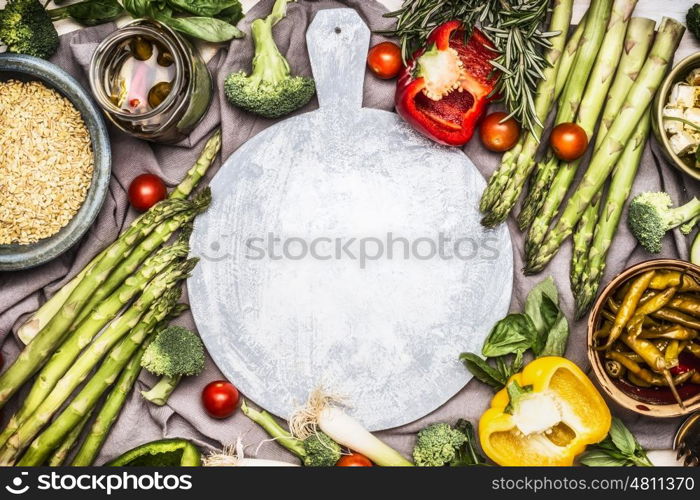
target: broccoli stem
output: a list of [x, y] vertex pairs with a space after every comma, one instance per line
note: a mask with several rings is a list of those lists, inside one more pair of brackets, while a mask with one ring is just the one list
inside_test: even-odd
[[63, 19], [69, 18], [70, 14], [68, 8], [70, 6], [66, 6], [58, 8], [46, 10], [52, 21], [57, 21]]
[[274, 40], [272, 32], [272, 27], [275, 21], [272, 14], [264, 19], [257, 19], [251, 25], [251, 32], [255, 47], [255, 55], [252, 62], [252, 73], [250, 76], [251, 80], [258, 84], [264, 82], [274, 84], [278, 83], [286, 79], [290, 74], [290, 67], [287, 61], [280, 52]]
[[247, 406], [244, 400], [241, 405], [241, 410], [246, 416], [265, 430], [273, 439], [289, 451], [301, 459], [306, 458], [306, 451], [301, 440], [297, 439], [288, 431], [281, 426], [268, 412], [255, 410]]
[[672, 229], [691, 220], [700, 215], [700, 200], [694, 197], [691, 201], [680, 207], [669, 210], [666, 219], [668, 225], [668, 229]]
[[163, 376], [149, 391], [142, 391], [142, 396], [146, 399], [159, 406], [163, 406], [167, 403], [168, 399], [181, 380], [182, 375], [178, 375], [173, 377]]

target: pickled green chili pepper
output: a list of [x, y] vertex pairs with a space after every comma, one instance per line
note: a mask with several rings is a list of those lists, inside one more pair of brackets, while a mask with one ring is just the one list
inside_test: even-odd
[[618, 379], [622, 379], [627, 371], [625, 367], [619, 362], [614, 360], [609, 359], [605, 361], [604, 365], [606, 373], [613, 378]]
[[632, 337], [629, 332], [626, 332], [621, 335], [621, 339], [631, 350], [640, 355], [653, 371], [657, 373], [661, 373], [667, 369], [663, 354], [661, 352], [653, 343], [647, 340]]
[[700, 330], [700, 320], [681, 312], [668, 308], [663, 308], [652, 314], [655, 318], [674, 323], [693, 329]]
[[678, 366], [679, 362], [678, 358], [680, 351], [680, 344], [678, 340], [671, 340], [664, 354], [664, 360], [667, 367], [672, 368]]
[[678, 290], [678, 287], [671, 287], [658, 294], [652, 296], [646, 301], [638, 307], [629, 323], [627, 327], [634, 337], [637, 337], [641, 333], [643, 324], [646, 317], [656, 312], [668, 304], [672, 299]]
[[669, 287], [679, 287], [680, 290], [684, 292], [700, 292], [700, 284], [694, 279], [686, 274], [677, 271], [659, 270], [649, 284], [649, 288], [657, 290], [663, 290]]
[[671, 308], [690, 315], [700, 318], [700, 298], [689, 295], [678, 295], [669, 302], [668, 306]]
[[692, 342], [685, 347], [685, 350], [689, 352], [695, 356], [696, 357], [700, 358], [700, 344], [699, 344]]
[[672, 379], [663, 376], [653, 372], [640, 366], [640, 364], [633, 361], [621, 354], [616, 352], [609, 352], [605, 354], [609, 359], [618, 363], [624, 367], [628, 372], [628, 378], [634, 385], [642, 385], [634, 383], [636, 378], [648, 386], [653, 386], [672, 387], [687, 382], [693, 375], [693, 371], [684, 372]]
[[695, 330], [676, 325], [661, 331], [643, 330], [639, 338], [650, 339], [657, 339], [659, 338], [673, 340], [693, 340], [697, 338], [698, 332]]
[[616, 315], [615, 321], [608, 337], [607, 343], [603, 346], [598, 348], [600, 350], [608, 350], [611, 346], [620, 336], [627, 325], [634, 315], [640, 300], [656, 273], [655, 271], [649, 271], [644, 273], [633, 281], [622, 302]]

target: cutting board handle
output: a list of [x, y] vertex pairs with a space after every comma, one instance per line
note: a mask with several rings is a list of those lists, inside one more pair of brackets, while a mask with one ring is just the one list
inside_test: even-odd
[[361, 108], [363, 98], [363, 85], [367, 53], [371, 32], [356, 11], [351, 8], [321, 10], [317, 13], [306, 34], [308, 48], [312, 69], [316, 84], [319, 103], [321, 107]]

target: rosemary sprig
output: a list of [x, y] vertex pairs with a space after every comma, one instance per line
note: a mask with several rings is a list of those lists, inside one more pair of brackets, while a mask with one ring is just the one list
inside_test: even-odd
[[549, 39], [559, 33], [542, 31], [541, 27], [547, 15], [551, 0], [405, 0], [401, 9], [385, 15], [397, 19], [396, 29], [389, 34], [400, 38], [403, 57], [407, 60], [415, 50], [423, 45], [430, 32], [437, 26], [451, 20], [460, 20], [468, 31], [478, 24], [493, 43], [499, 56], [491, 63], [502, 72], [494, 91], [504, 103], [510, 115], [516, 118], [526, 130], [542, 125], [536, 114], [534, 100], [538, 81], [543, 77], [543, 71], [548, 64], [542, 53], [551, 46]]

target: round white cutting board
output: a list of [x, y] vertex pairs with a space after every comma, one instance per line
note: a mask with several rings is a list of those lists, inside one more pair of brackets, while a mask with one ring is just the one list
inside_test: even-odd
[[460, 149], [440, 147], [418, 135], [392, 112], [362, 108], [362, 89], [370, 31], [353, 9], [320, 10], [306, 34], [320, 108], [275, 124], [251, 139], [228, 159], [212, 181], [213, 205], [198, 219], [191, 240], [193, 253], [202, 259], [188, 285], [192, 309], [201, 336], [218, 367], [250, 400], [286, 419], [318, 385], [344, 397], [349, 411], [371, 430], [390, 428], [421, 418], [447, 401], [472, 378], [457, 358], [462, 351], [478, 352], [492, 325], [507, 313], [512, 289], [513, 265], [510, 239], [505, 224], [495, 230], [484, 230], [479, 222], [478, 200], [486, 182]]

